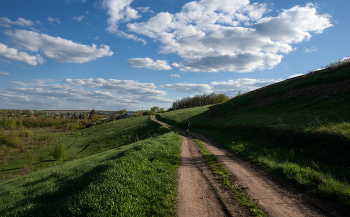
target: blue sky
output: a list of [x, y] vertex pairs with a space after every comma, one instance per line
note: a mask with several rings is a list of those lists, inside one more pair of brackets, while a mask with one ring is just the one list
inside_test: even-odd
[[258, 1], [240, 0], [200, 0], [196, 1], [180, 0], [47, 0], [15, 1], [5, 0], [0, 2], [0, 109], [80, 109], [117, 110], [125, 108], [129, 110], [147, 109], [157, 106], [168, 109], [174, 100], [205, 93], [223, 93], [229, 96], [235, 96], [238, 91], [245, 92], [286, 79], [293, 76], [304, 74], [350, 55], [349, 29], [349, 16], [350, 0], [305, 1], [293, 0], [289, 1], [271, 0]]

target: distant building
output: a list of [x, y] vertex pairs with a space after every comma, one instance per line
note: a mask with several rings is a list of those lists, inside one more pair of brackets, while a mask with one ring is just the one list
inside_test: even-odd
[[134, 112], [127, 112], [126, 114], [122, 115], [119, 116], [118, 119], [130, 118], [134, 117]]

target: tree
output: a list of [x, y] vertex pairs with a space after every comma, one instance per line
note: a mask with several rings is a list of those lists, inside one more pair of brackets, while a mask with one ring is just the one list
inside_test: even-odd
[[24, 112], [24, 116], [25, 115], [30, 117], [33, 116], [34, 112], [34, 111], [30, 109], [26, 109]]
[[127, 113], [127, 109], [123, 109], [119, 111], [121, 116], [122, 115], [123, 115]]
[[155, 113], [159, 112], [159, 107], [157, 106], [155, 106], [150, 109], [153, 113]]
[[59, 161], [64, 159], [67, 156], [66, 151], [66, 147], [61, 143], [59, 144], [57, 144], [52, 155], [55, 159], [55, 160]]
[[159, 111], [159, 113], [164, 113], [165, 111], [165, 109], [164, 108], [160, 108]]
[[93, 109], [92, 109], [89, 114], [90, 114], [90, 119], [93, 119], [96, 114], [95, 110]]

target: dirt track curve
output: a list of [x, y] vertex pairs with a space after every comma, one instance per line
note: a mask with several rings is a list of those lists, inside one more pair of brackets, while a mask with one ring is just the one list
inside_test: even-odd
[[[330, 216], [335, 216], [325, 212], [319, 207], [312, 205], [304, 195], [295, 193], [277, 183], [265, 172], [255, 169], [252, 164], [241, 159], [223, 147], [214, 140], [207, 136], [194, 133], [190, 133], [199, 139], [206, 147], [234, 177], [236, 181], [242, 186], [248, 187], [245, 193], [249, 196], [256, 199], [258, 205], [269, 217], [296, 217], [313, 216], [317, 217]], [[184, 137], [181, 147], [181, 163], [178, 169], [179, 178], [178, 179], [179, 187], [178, 185], [177, 212], [178, 216], [247, 216], [247, 214], [242, 212], [241, 207], [234, 210], [234, 206], [229, 210], [219, 198], [218, 191], [210, 180], [210, 175], [206, 174], [209, 171], [203, 172], [205, 163], [203, 158], [198, 150], [198, 147], [193, 139], [189, 137]], [[183, 134], [183, 129], [172, 128]], [[154, 118], [154, 120], [166, 126], [172, 127], [159, 121]], [[221, 197], [223, 192], [219, 192]]]

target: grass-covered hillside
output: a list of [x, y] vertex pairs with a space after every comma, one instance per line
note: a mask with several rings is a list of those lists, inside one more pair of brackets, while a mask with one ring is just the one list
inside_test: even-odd
[[[20, 147], [7, 147], [0, 144], [0, 179], [7, 179], [56, 165], [57, 163], [52, 154], [56, 145], [60, 143], [65, 146], [67, 155], [63, 162], [75, 160], [108, 150], [123, 146], [148, 137], [159, 129], [160, 125], [151, 120], [148, 116], [114, 121], [105, 123], [81, 130], [67, 131], [50, 127], [35, 128], [31, 128], [27, 130], [35, 136], [25, 137], [25, 143]], [[1, 135], [5, 135], [11, 139], [16, 139], [13, 135], [16, 130], [4, 130]]]
[[260, 164], [267, 169], [303, 187], [308, 193], [332, 200], [350, 208], [350, 157], [350, 64], [344, 64], [340, 66], [310, 73], [306, 75], [290, 79], [247, 93], [237, 96], [226, 102], [218, 105], [178, 110], [158, 115], [160, 119], [170, 124], [182, 127], [188, 118], [191, 123], [191, 130], [209, 135], [228, 148], [246, 158]]
[[[7, 180], [0, 183], [0, 216], [171, 216], [175, 216], [176, 177], [175, 170], [178, 164], [181, 139], [179, 135], [151, 120], [149, 116], [127, 119], [96, 126], [80, 131], [62, 141], [67, 148], [68, 157], [62, 162], [29, 174]], [[52, 164], [52, 156], [42, 159], [43, 163]]]

